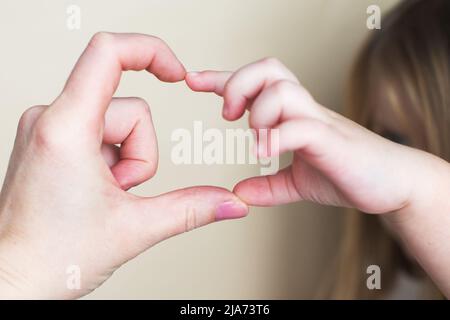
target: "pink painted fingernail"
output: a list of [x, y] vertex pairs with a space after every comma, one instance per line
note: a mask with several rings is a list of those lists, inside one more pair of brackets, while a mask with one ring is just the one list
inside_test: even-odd
[[227, 201], [219, 205], [216, 210], [216, 221], [231, 219], [235, 219], [244, 217], [248, 214], [248, 210], [247, 206], [241, 203], [239, 203], [231, 201]]

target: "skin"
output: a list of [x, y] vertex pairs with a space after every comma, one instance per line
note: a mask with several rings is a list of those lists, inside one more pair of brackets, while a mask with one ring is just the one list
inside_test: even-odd
[[[123, 70], [146, 70], [162, 81], [175, 82], [185, 79], [185, 69], [165, 43], [157, 38], [145, 35], [99, 33], [94, 36], [75, 66], [62, 92], [50, 106], [35, 106], [24, 113], [19, 124], [15, 145], [0, 198], [0, 298], [78, 298], [97, 288], [121, 265], [157, 243], [172, 236], [219, 220], [242, 217], [248, 213], [247, 205], [229, 191], [214, 187], [193, 187], [143, 199], [125, 191], [151, 178], [156, 173], [158, 158], [157, 143], [149, 108], [144, 100], [136, 98], [112, 98]], [[67, 285], [69, 266], [77, 265], [81, 273], [81, 289], [71, 291]]]
[[231, 121], [241, 118], [248, 109], [250, 128], [277, 130], [279, 137], [278, 145], [268, 144], [265, 139], [259, 139], [258, 156], [267, 156], [267, 147], [272, 156], [292, 151], [294, 155], [291, 165], [274, 175], [249, 178], [237, 184], [233, 191], [251, 206], [271, 206], [305, 200], [327, 205], [356, 208], [363, 212], [382, 216], [392, 231], [399, 237], [406, 247], [433, 279], [446, 296], [450, 297], [450, 247], [448, 240], [450, 233], [450, 202], [447, 197], [450, 187], [450, 164], [434, 155], [391, 141], [320, 105], [313, 98], [290, 71], [276, 59], [267, 58], [245, 66], [234, 72], [208, 71], [188, 73], [186, 83], [192, 90], [200, 92], [213, 92], [224, 98], [223, 117]]
[[[317, 103], [288, 69], [275, 59], [264, 59], [233, 72], [210, 71], [186, 74], [185, 69], [166, 45], [159, 39], [145, 35], [100, 33], [93, 38], [76, 65], [63, 91], [50, 106], [40, 106], [29, 109], [20, 121], [15, 145], [0, 199], [0, 298], [77, 298], [95, 289], [121, 265], [160, 241], [177, 234], [221, 219], [241, 217], [247, 215], [247, 207], [239, 198], [252, 205], [267, 206], [306, 200], [328, 205], [355, 207], [365, 212], [382, 215], [446, 295], [450, 296], [450, 247], [447, 243], [450, 225], [448, 193], [450, 189], [450, 164], [435, 156], [385, 139]], [[250, 127], [279, 129], [279, 148], [270, 150], [272, 155], [294, 151], [292, 165], [273, 176], [250, 178], [239, 183], [234, 190], [237, 196], [224, 189], [212, 187], [198, 187], [175, 191], [155, 197], [142, 198], [129, 194], [126, 190], [147, 180], [155, 173], [157, 164], [157, 144], [148, 106], [143, 100], [135, 98], [112, 99], [122, 70], [144, 70], [154, 73], [161, 81], [173, 82], [183, 80], [195, 91], [214, 92], [224, 97], [223, 116], [229, 120], [237, 120], [249, 109]], [[81, 290], [67, 289], [67, 267], [78, 265], [81, 271]], [[259, 156], [265, 156], [264, 140], [260, 139]]]

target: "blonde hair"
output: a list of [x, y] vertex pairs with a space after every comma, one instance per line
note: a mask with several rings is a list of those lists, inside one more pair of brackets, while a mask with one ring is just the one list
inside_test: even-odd
[[[382, 94], [384, 105], [394, 112], [397, 123], [406, 130], [408, 138], [412, 141], [423, 141], [422, 146], [412, 145], [450, 161], [450, 64], [449, 40], [450, 36], [450, 0], [405, 0], [387, 15], [383, 19], [382, 28], [370, 37], [361, 51], [354, 66], [349, 84], [346, 115], [369, 129], [373, 128], [374, 112]], [[327, 297], [339, 299], [367, 299], [388, 297], [401, 270], [415, 277], [423, 280], [423, 298], [443, 297], [421, 270], [419, 266], [409, 259], [398, 243], [386, 229], [379, 217], [351, 210], [345, 214], [342, 241], [336, 264], [334, 283]], [[369, 290], [366, 286], [366, 267], [373, 264], [380, 266], [382, 273], [382, 290]]]

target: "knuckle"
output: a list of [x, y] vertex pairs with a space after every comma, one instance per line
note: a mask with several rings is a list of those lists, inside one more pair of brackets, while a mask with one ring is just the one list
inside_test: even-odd
[[93, 35], [89, 42], [88, 47], [95, 50], [104, 50], [109, 47], [111, 43], [113, 38], [113, 34], [106, 32], [100, 31], [102, 32], [98, 32]]
[[274, 83], [272, 86], [274, 89], [280, 92], [284, 92], [289, 91], [296, 87], [292, 82], [282, 79], [284, 80], [279, 80], [275, 82]]
[[64, 139], [61, 130], [52, 122], [47, 119], [41, 117], [41, 118], [37, 120], [34, 126], [32, 133], [32, 139], [34, 143], [38, 148], [47, 149], [54, 149], [60, 146], [64, 143]]
[[313, 99], [309, 91], [302, 86], [296, 83], [289, 80], [280, 80], [271, 85], [273, 91], [285, 102], [292, 101], [296, 101], [300, 103], [306, 104], [310, 104], [313, 100]]
[[28, 129], [29, 128], [33, 125], [42, 113], [45, 110], [46, 106], [41, 105], [37, 105], [27, 109], [21, 116], [19, 121], [18, 130], [21, 132]]
[[260, 64], [269, 72], [275, 77], [285, 79], [290, 81], [295, 84], [299, 85], [300, 83], [298, 79], [292, 71], [282, 62], [278, 59], [273, 57], [267, 57], [259, 61]]
[[297, 89], [298, 85], [297, 87], [293, 82], [286, 80], [278, 80], [271, 86], [275, 93], [281, 97], [282, 98], [286, 98], [290, 95], [293, 94], [294, 90]]
[[283, 66], [283, 65], [280, 60], [274, 57], [266, 57], [260, 60], [261, 65], [262, 64], [267, 65], [271, 67], [278, 67]]
[[152, 41], [154, 46], [160, 47], [162, 46], [166, 46], [166, 44], [164, 40], [156, 36], [150, 36], [150, 37]]
[[306, 102], [310, 102], [314, 100], [310, 92], [304, 87], [300, 85], [297, 85], [297, 91], [296, 91], [300, 99], [304, 100]]
[[198, 226], [198, 212], [195, 207], [191, 205], [187, 205], [184, 210], [184, 231], [187, 232], [191, 231], [197, 228]]
[[151, 112], [149, 104], [147, 103], [145, 99], [138, 97], [135, 97], [131, 98], [134, 105], [136, 106], [136, 110], [137, 110], [140, 116], [147, 116], [151, 115]]
[[157, 168], [157, 163], [156, 163], [152, 161], [146, 161], [143, 167], [143, 173], [146, 179], [150, 179], [151, 178], [155, 175]]

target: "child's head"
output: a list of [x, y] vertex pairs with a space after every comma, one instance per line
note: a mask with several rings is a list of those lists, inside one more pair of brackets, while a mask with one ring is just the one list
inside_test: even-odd
[[[405, 0], [382, 19], [381, 30], [374, 31], [366, 43], [357, 60], [351, 78], [347, 105], [349, 117], [379, 134], [394, 141], [427, 151], [450, 161], [450, 6], [450, 0]], [[403, 270], [417, 277], [420, 273], [420, 268], [410, 261], [397, 242], [384, 227], [378, 217], [351, 211], [346, 217], [341, 255], [339, 260], [334, 297], [343, 298], [362, 298], [385, 297], [395, 282], [398, 272]], [[383, 291], [369, 291], [366, 287], [366, 267], [372, 264], [380, 265], [383, 278]]]
[[376, 31], [366, 44], [357, 61], [351, 81], [349, 100], [350, 115], [357, 121], [378, 133], [398, 142], [428, 151], [450, 161], [450, 51], [449, 47], [450, 31], [450, 0], [406, 0], [382, 20], [382, 30]]

